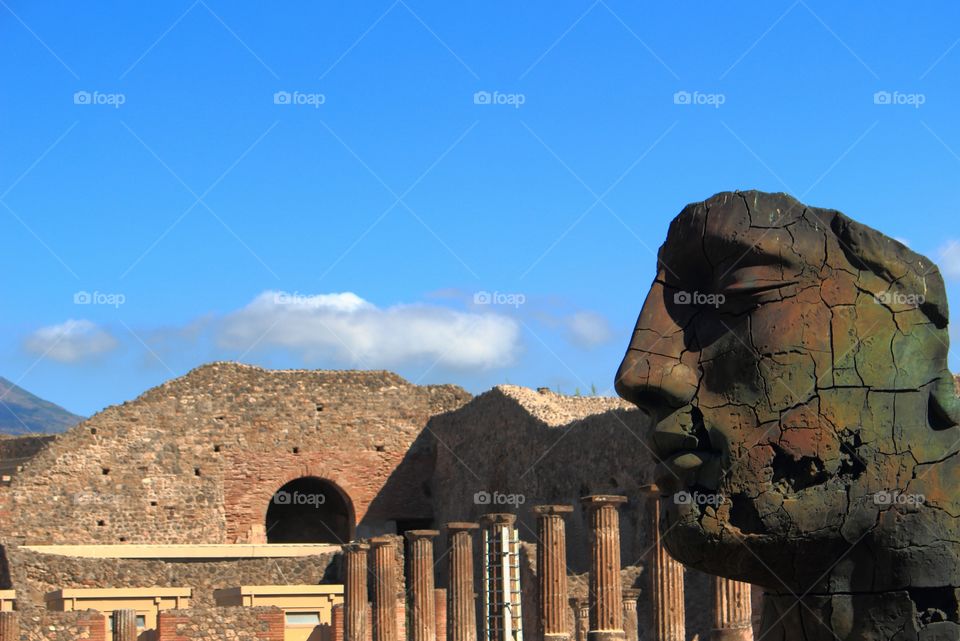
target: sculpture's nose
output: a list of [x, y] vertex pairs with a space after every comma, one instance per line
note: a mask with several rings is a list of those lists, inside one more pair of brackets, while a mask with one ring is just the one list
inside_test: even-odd
[[650, 413], [656, 419], [690, 403], [697, 391], [698, 377], [694, 369], [683, 362], [682, 357], [686, 353], [683, 329], [668, 313], [664, 305], [662, 286], [655, 283], [650, 292], [639, 317], [630, 345], [617, 373], [615, 388], [620, 396]]

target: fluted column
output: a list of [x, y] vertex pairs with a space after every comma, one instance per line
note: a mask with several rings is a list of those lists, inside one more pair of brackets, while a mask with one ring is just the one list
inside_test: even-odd
[[396, 622], [397, 598], [397, 576], [395, 538], [382, 536], [370, 539], [374, 583], [372, 609], [373, 641], [399, 641]]
[[651, 546], [651, 588], [653, 604], [654, 634], [654, 641], [685, 641], [685, 619], [683, 566], [668, 554], [662, 543], [660, 529], [660, 510], [661, 498], [657, 486], [648, 486], [650, 501], [650, 519], [653, 542]]
[[620, 544], [618, 507], [627, 501], [625, 497], [610, 495], [593, 495], [581, 499], [586, 510], [590, 529], [591, 565], [589, 584], [590, 612], [590, 630], [588, 636], [589, 641], [622, 641], [624, 637], [622, 617], [622, 591], [620, 575]]
[[412, 530], [405, 533], [408, 541], [408, 553], [410, 572], [410, 591], [411, 626], [408, 641], [436, 641], [435, 627], [436, 623], [435, 611], [433, 538], [440, 532], [433, 530]]
[[437, 588], [434, 590], [435, 600], [435, 629], [436, 641], [447, 641], [447, 589]]
[[344, 641], [367, 641], [367, 559], [370, 547], [367, 543], [353, 543], [344, 546], [344, 551], [346, 570], [345, 574], [344, 617]]
[[479, 527], [477, 523], [453, 522], [447, 524], [448, 536], [450, 548], [449, 555], [448, 605], [447, 612], [448, 630], [447, 641], [477, 641], [477, 631], [474, 568], [473, 531]]
[[19, 641], [20, 637], [19, 621], [18, 612], [14, 611], [0, 611], [0, 641]]
[[575, 641], [587, 641], [589, 626], [589, 600], [581, 598], [575, 597], [570, 599], [570, 604], [573, 611], [574, 621]]
[[626, 641], [638, 641], [639, 626], [638, 622], [637, 601], [640, 593], [639, 589], [623, 589], [623, 624]]
[[720, 577], [714, 577], [714, 627], [711, 634], [711, 641], [753, 641], [751, 590], [750, 584]]
[[136, 611], [133, 609], [120, 609], [113, 611], [112, 615], [113, 623], [113, 641], [136, 641], [138, 636], [136, 621]]
[[574, 509], [569, 505], [542, 505], [534, 507], [538, 523], [537, 570], [539, 591], [538, 608], [538, 623], [544, 641], [569, 641], [570, 635], [566, 613], [567, 609], [568, 596], [565, 529], [564, 516], [571, 513]]

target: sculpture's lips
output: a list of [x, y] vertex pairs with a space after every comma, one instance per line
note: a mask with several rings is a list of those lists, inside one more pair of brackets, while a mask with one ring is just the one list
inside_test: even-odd
[[[711, 449], [706, 429], [699, 411], [687, 409], [670, 414], [662, 419], [650, 435], [650, 441], [657, 465], [654, 471], [654, 481], [660, 488], [669, 493], [703, 483], [702, 472], [705, 465], [719, 459], [719, 453]], [[689, 414], [694, 417], [693, 426], [689, 422]]]
[[685, 450], [675, 453], [659, 462], [654, 471], [654, 480], [658, 487], [662, 488], [665, 492], [670, 493], [698, 484], [698, 475], [703, 466], [717, 458], [714, 453], [702, 450]]

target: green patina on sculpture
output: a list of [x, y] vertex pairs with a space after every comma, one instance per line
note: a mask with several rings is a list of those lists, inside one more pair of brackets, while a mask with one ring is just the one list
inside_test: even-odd
[[661, 530], [668, 552], [686, 565], [711, 573], [760, 585], [767, 589], [763, 617], [764, 641], [958, 639], [960, 566], [960, 404], [948, 366], [948, 312], [943, 280], [935, 264], [904, 245], [833, 210], [808, 207], [788, 195], [751, 192], [722, 193], [687, 207], [674, 219], [658, 257], [658, 269], [617, 376], [617, 392], [651, 415], [648, 442], [658, 461], [657, 484], [668, 498], [679, 491], [707, 500], [662, 500]]

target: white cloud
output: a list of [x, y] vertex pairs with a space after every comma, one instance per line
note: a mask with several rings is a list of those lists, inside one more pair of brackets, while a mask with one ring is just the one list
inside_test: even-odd
[[486, 313], [462, 312], [434, 305], [396, 305], [382, 309], [350, 292], [310, 295], [266, 290], [245, 307], [227, 316], [218, 331], [218, 344], [224, 348], [240, 350], [279, 348], [300, 354], [307, 361], [329, 360], [362, 368], [389, 368], [416, 363], [451, 368], [495, 368], [512, 364], [520, 349], [520, 325], [510, 317], [490, 312]]
[[580, 311], [565, 317], [564, 322], [567, 333], [568, 339], [577, 346], [588, 348], [596, 347], [609, 341], [613, 335], [612, 329], [606, 319], [598, 313], [589, 311]]
[[40, 328], [28, 336], [24, 341], [23, 346], [28, 352], [64, 363], [75, 363], [96, 358], [112, 351], [118, 346], [118, 341], [106, 330], [87, 320], [68, 320], [61, 324]]
[[950, 240], [939, 248], [936, 261], [939, 265], [944, 275], [948, 278], [960, 278], [960, 241], [954, 240]]

